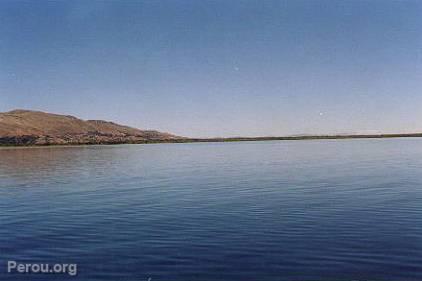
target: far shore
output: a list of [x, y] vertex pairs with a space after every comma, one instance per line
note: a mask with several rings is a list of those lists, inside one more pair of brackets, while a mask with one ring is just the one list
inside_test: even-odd
[[422, 133], [407, 134], [382, 134], [360, 135], [320, 135], [298, 136], [272, 137], [240, 137], [218, 138], [187, 138], [163, 140], [153, 140], [133, 142], [108, 142], [100, 143], [96, 142], [88, 143], [70, 143], [64, 144], [62, 143], [58, 144], [54, 143], [44, 144], [23, 144], [19, 145], [13, 144], [2, 144], [0, 139], [0, 147], [35, 147], [58, 146], [75, 146], [98, 145], [110, 145], [133, 144], [148, 144], [171, 143], [183, 143], [228, 142], [264, 141], [283, 141], [306, 140], [336, 140], [359, 139], [377, 139], [400, 138], [407, 138], [422, 137]]

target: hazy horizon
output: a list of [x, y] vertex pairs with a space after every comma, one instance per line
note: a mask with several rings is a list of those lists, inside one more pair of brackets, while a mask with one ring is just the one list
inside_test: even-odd
[[21, 109], [39, 110], [52, 113], [69, 114], [84, 119], [102, 119], [143, 129], [154, 129], [190, 137], [276, 136], [308, 134], [360, 134], [422, 132], [422, 63], [422, 1], [221, 1], [54, 1], [20, 2], [7, 0], [0, 3], [0, 112]]

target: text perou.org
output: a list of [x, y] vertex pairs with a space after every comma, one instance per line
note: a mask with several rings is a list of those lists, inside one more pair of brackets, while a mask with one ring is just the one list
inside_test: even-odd
[[52, 264], [30, 263], [21, 263], [14, 261], [7, 261], [7, 272], [10, 273], [33, 274], [67, 274], [71, 276], [77, 276], [77, 264]]

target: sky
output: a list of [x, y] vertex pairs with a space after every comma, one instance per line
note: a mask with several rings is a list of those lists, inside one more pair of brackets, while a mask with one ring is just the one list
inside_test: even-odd
[[189, 137], [269, 136], [313, 134], [379, 133], [422, 132], [422, 1], [358, 0], [294, 0], [288, 1], [254, 0], [186, 0], [30, 1], [0, 0], [0, 112], [16, 109], [30, 109], [72, 115], [85, 119], [104, 119], [144, 129], [155, 129]]

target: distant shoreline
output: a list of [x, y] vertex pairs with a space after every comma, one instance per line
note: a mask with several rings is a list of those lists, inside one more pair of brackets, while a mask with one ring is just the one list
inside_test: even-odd
[[422, 137], [422, 133], [411, 133], [407, 134], [373, 134], [367, 135], [363, 134], [351, 135], [320, 135], [298, 136], [272, 137], [242, 137], [220, 138], [190, 138], [194, 142], [220, 142], [243, 141], [260, 141], [283, 140], [313, 140], [336, 139], [370, 139], [393, 138], [401, 138], [418, 137]]
[[252, 141], [281, 141], [304, 140], [314, 140], [371, 139], [416, 137], [422, 137], [422, 133], [371, 134], [303, 135], [275, 137], [263, 136], [265, 137], [233, 137], [195, 138], [179, 136], [164, 132], [153, 130], [142, 130], [108, 121], [100, 120], [83, 120], [73, 116], [22, 109], [16, 109], [11, 111], [0, 113], [0, 147], [23, 147], [46, 146], [103, 145], [132, 144], [167, 143], [186, 143], [209, 142], [229, 142]]
[[271, 137], [239, 137], [217, 138], [187, 138], [163, 140], [152, 140], [132, 142], [108, 142], [100, 143], [102, 142], [82, 143], [68, 143], [28, 144], [12, 144], [2, 143], [0, 137], [0, 147], [35, 147], [58, 146], [76, 146], [99, 145], [111, 145], [134, 144], [148, 144], [171, 143], [202, 143], [233, 142], [256, 141], [283, 141], [306, 140], [336, 140], [359, 139], [377, 139], [400, 138], [407, 138], [422, 137], [422, 133], [416, 133], [412, 134], [392, 134], [350, 135], [321, 135], [299, 136]]

